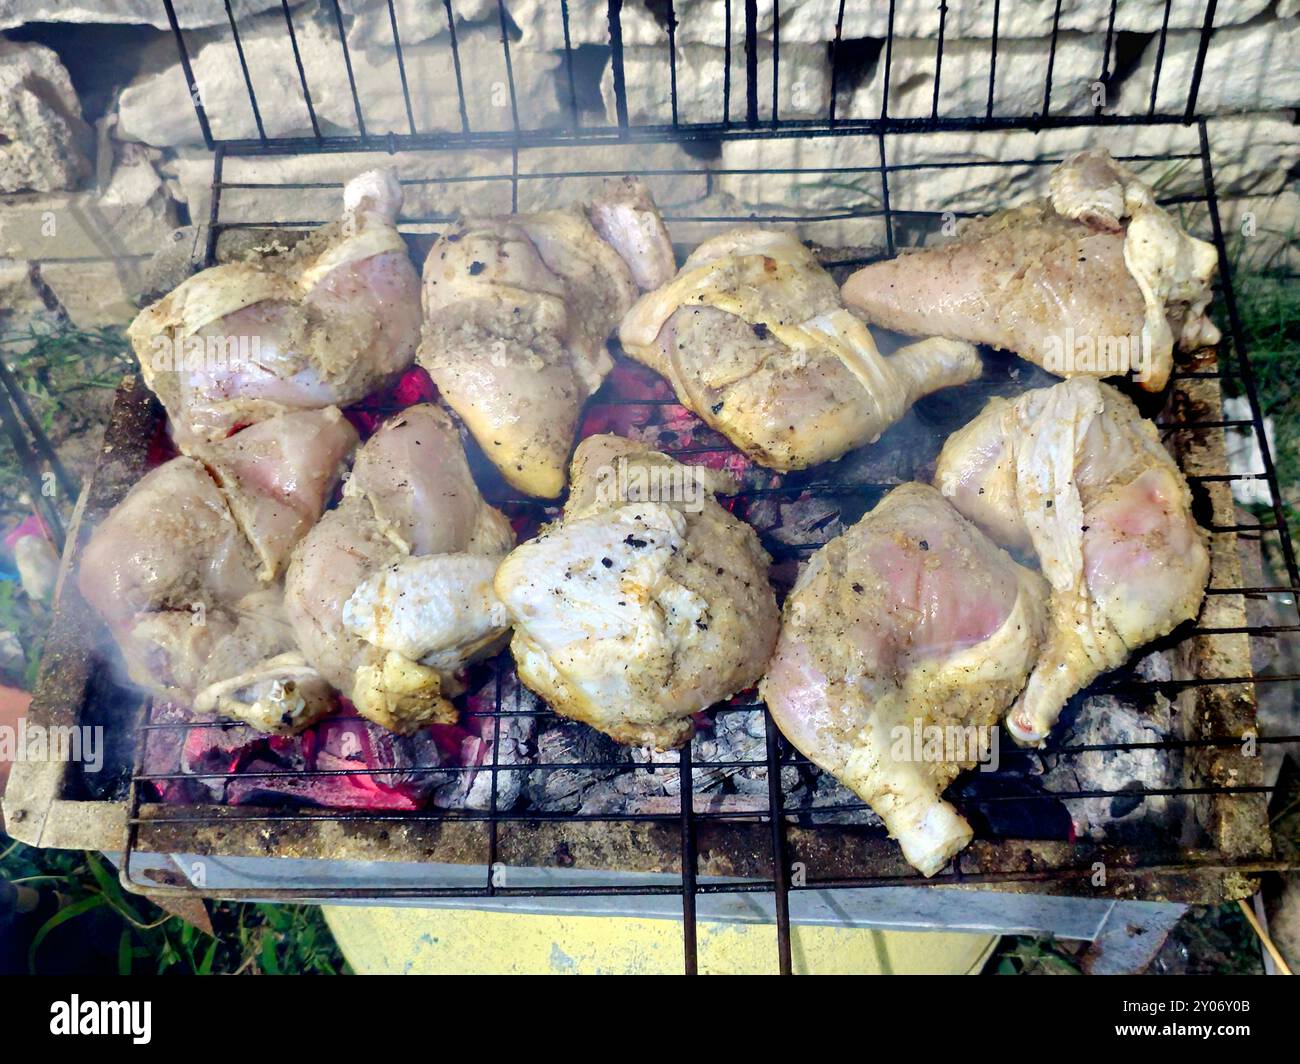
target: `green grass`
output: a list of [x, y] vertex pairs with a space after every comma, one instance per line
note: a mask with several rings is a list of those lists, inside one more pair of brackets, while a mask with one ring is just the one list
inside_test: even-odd
[[[39, 424], [57, 447], [73, 436], [98, 429], [105, 420], [112, 393], [123, 375], [136, 365], [125, 336], [116, 328], [72, 329], [33, 328], [4, 334], [0, 352]], [[18, 501], [30, 492], [30, 486], [18, 464], [7, 435], [0, 438], [0, 516], [9, 516], [18, 509], [28, 509]], [[61, 500], [66, 517], [74, 500]]]
[[41, 652], [49, 626], [50, 612], [43, 604], [31, 601], [16, 581], [0, 580], [0, 631], [14, 633], [22, 650], [22, 659], [12, 666], [7, 661], [0, 665], [0, 682], [29, 691], [33, 690], [39, 668]]
[[1235, 277], [1237, 302], [1245, 341], [1263, 412], [1273, 420], [1275, 463], [1288, 520], [1293, 532], [1300, 527], [1296, 518], [1300, 515], [1300, 379], [1300, 289], [1295, 280], [1281, 271], [1243, 272]]
[[1011, 975], [1082, 975], [1074, 954], [1081, 946], [1077, 943], [1065, 943], [1048, 936], [1035, 937], [1027, 936], [1004, 936], [984, 970], [984, 974]]
[[28, 929], [25, 944], [27, 970], [39, 974], [283, 974], [346, 974], [349, 970], [317, 907], [208, 902], [215, 937], [161, 910], [143, 898], [124, 892], [111, 865], [94, 853], [34, 849], [0, 835], [0, 879], [42, 890], [49, 913]]

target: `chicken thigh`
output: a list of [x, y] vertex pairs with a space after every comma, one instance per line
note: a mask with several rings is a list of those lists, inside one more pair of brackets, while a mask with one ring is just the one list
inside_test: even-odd
[[716, 490], [736, 490], [727, 475], [699, 467], [688, 467], [620, 436], [600, 435], [586, 438], [574, 454], [571, 492], [561, 520], [510, 554], [498, 570], [494, 584], [515, 625], [512, 647], [520, 679], [562, 715], [588, 723], [624, 744], [674, 748], [688, 741], [694, 732], [693, 715], [755, 683], [762, 674], [777, 634], [778, 614], [768, 575], [770, 561], [753, 530], [722, 508], [712, 497]]
[[792, 234], [749, 227], [737, 229], [702, 243], [672, 282], [641, 298], [623, 320], [619, 338], [627, 353], [669, 379], [682, 403], [756, 461], [785, 472], [836, 458], [877, 438], [922, 395], [978, 377], [982, 365], [972, 345], [939, 339], [921, 342], [883, 359], [865, 325], [842, 306], [835, 282]]
[[994, 398], [973, 421], [949, 438], [938, 460], [934, 483], [953, 504], [1003, 545], [1034, 551], [1051, 586], [1051, 629], [1045, 648], [1006, 723], [1019, 742], [1036, 743], [1044, 739], [1069, 698], [1104, 672], [1123, 663], [1137, 649], [1198, 614], [1209, 575], [1208, 537], [1191, 516], [1191, 493], [1178, 467], [1160, 442], [1156, 429], [1121, 392], [1092, 378], [1080, 377], [1009, 400]]
[[373, 170], [361, 174], [345, 185], [343, 219], [309, 235], [289, 251], [216, 266], [190, 277], [159, 302], [143, 310], [127, 330], [146, 381], [167, 409], [177, 443], [187, 452], [192, 444], [221, 439], [237, 426], [257, 422], [289, 410], [351, 405], [391, 380], [412, 362], [420, 334], [419, 280], [394, 223], [403, 200], [400, 186], [390, 170]]
[[908, 861], [926, 876], [933, 875], [973, 837], [971, 827], [940, 795], [956, 776], [987, 756], [993, 727], [1020, 691], [1038, 653], [1046, 628], [1046, 587], [1041, 577], [1014, 562], [929, 486], [909, 482], [893, 490], [876, 508], [809, 558], [785, 604], [780, 639], [761, 690], [777, 727], [805, 756], [853, 790], [880, 815]]
[[1151, 189], [1103, 151], [1079, 153], [1063, 162], [1052, 174], [1048, 198], [966, 223], [957, 240], [942, 246], [914, 251], [863, 268], [851, 276], [842, 290], [845, 302], [872, 323], [912, 335], [953, 337], [1006, 349], [1061, 376], [1090, 375], [1102, 377], [1130, 374], [1147, 391], [1162, 391], [1172, 370], [1174, 346], [1187, 350], [1217, 343], [1220, 335], [1206, 313], [1217, 263], [1215, 246], [1189, 236], [1155, 200]]
[[423, 274], [424, 332], [418, 355], [446, 400], [511, 485], [532, 496], [555, 497], [561, 493], [581, 407], [612, 367], [606, 341], [642, 289], [664, 283], [675, 268], [672, 247], [662, 221], [644, 188], [634, 180], [611, 184], [591, 206], [504, 217], [464, 219], [432, 247]]
[[96, 529], [83, 553], [78, 577], [81, 595], [103, 617], [121, 649], [131, 680], [154, 693], [204, 711], [239, 718], [266, 732], [298, 731], [333, 707], [328, 686], [299, 653], [283, 609], [283, 593], [278, 578], [290, 549], [321, 513], [358, 438], [336, 407], [276, 417], [205, 450], [205, 462], [181, 455], [150, 471]]
[[507, 519], [483, 500], [471, 476], [457, 431], [447, 415], [434, 405], [411, 406], [383, 424], [359, 452], [339, 506], [325, 515], [294, 549], [286, 578], [286, 608], [299, 644], [308, 661], [366, 717], [396, 732], [408, 734], [431, 722], [454, 723], [458, 712], [448, 699], [462, 690], [456, 675], [465, 665], [499, 646], [509, 628], [504, 609], [491, 589], [497, 564], [514, 543]]

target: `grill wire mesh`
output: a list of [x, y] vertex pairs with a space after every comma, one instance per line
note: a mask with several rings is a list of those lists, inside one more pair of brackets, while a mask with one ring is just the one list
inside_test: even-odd
[[[679, 114], [676, 34], [680, 26], [671, 1], [659, 4], [673, 117], [669, 125], [639, 125], [629, 119], [622, 33], [623, 0], [598, 5], [608, 25], [615, 123], [585, 124], [577, 106], [572, 25], [577, 2], [557, 1], [572, 112], [567, 127], [538, 129], [521, 122], [506, 5], [499, 2], [502, 56], [509, 86], [511, 127], [503, 131], [471, 128], [452, 1], [443, 2], [460, 103], [449, 130], [418, 128], [396, 10], [387, 4], [407, 123], [402, 133], [368, 128], [338, 2], [322, 5], [338, 21], [339, 54], [355, 106], [355, 134], [326, 133], [312, 106], [311, 81], [295, 39], [295, 13], [284, 3], [283, 17], [312, 131], [311, 135], [269, 135], [241, 41], [241, 23], [226, 0], [231, 43], [239, 60], [258, 136], [222, 139], [198, 92], [193, 93], [197, 120], [214, 157], [207, 261], [215, 262], [220, 237], [240, 230], [323, 224], [321, 218], [246, 217], [228, 207], [238, 193], [279, 191], [287, 207], [316, 190], [337, 190], [337, 182], [258, 181], [258, 158], [315, 153], [498, 150], [502, 171], [492, 175], [407, 178], [403, 184], [449, 191], [465, 180], [482, 182], [484, 200], [508, 186], [510, 210], [529, 200], [529, 183], [632, 174], [655, 180], [745, 174], [759, 179], [868, 180], [877, 188], [858, 205], [826, 212], [715, 213], [665, 210], [673, 234], [715, 232], [737, 223], [862, 223], [862, 245], [822, 255], [829, 269], [846, 270], [923, 241], [951, 218], [942, 211], [891, 207], [906, 187], [967, 166], [1051, 167], [1060, 158], [1033, 157], [980, 162], [888, 162], [898, 138], [953, 129], [978, 134], [1095, 125], [1098, 144], [1109, 126], [1185, 127], [1185, 145], [1124, 158], [1141, 172], [1174, 165], [1201, 176], [1199, 188], [1163, 197], [1163, 204], [1192, 218], [1218, 249], [1220, 270], [1215, 302], [1227, 328], [1217, 357], [1176, 371], [1171, 402], [1157, 419], [1166, 442], [1238, 431], [1254, 440], [1263, 465], [1250, 473], [1208, 472], [1189, 475], [1202, 523], [1233, 553], [1240, 541], [1277, 559], [1281, 576], [1210, 585], [1207, 603], [1222, 597], [1249, 605], [1245, 624], [1188, 623], [1159, 645], [1172, 652], [1194, 640], [1246, 640], [1252, 650], [1300, 631], [1299, 575], [1235, 299], [1214, 182], [1209, 131], [1195, 106], [1213, 27], [1215, 0], [1206, 5], [1195, 66], [1186, 86], [1160, 86], [1171, 4], [1166, 2], [1147, 111], [1141, 114], [1079, 113], [1060, 115], [1053, 110], [1053, 76], [1062, 4], [1056, 0], [1040, 108], [1027, 116], [995, 112], [1000, 3], [994, 2], [988, 60], [988, 103], [982, 115], [945, 115], [941, 88], [946, 4], [938, 4], [933, 104], [928, 118], [894, 118], [888, 111], [895, 3], [888, 4], [884, 89], [879, 115], [839, 114], [845, 2], [827, 32], [832, 68], [829, 111], [821, 119], [780, 118], [780, 40], [773, 34], [770, 85], [759, 79], [759, 6], [751, 0], [724, 4], [727, 32], [721, 120], [687, 121]], [[691, 745], [677, 753], [680, 807], [669, 813], [550, 813], [498, 806], [499, 782], [509, 772], [663, 772], [666, 763], [580, 761], [555, 764], [500, 765], [493, 746], [491, 802], [484, 811], [238, 810], [238, 818], [272, 826], [309, 817], [345, 824], [466, 821], [482, 830], [486, 875], [478, 885], [447, 887], [339, 887], [265, 885], [222, 893], [266, 898], [490, 896], [569, 894], [681, 895], [686, 971], [697, 969], [695, 900], [710, 892], [773, 892], [780, 969], [791, 971], [790, 892], [881, 885], [1065, 881], [1087, 872], [1074, 864], [969, 871], [960, 857], [930, 881], [896, 865], [848, 876], [793, 875], [790, 830], [819, 831], [811, 806], [791, 804], [782, 790], [782, 769], [812, 770], [782, 739], [764, 712], [763, 757], [710, 764], [710, 768], [767, 770], [766, 807], [741, 813], [695, 808]], [[614, 885], [511, 887], [497, 879], [503, 827], [547, 821], [650, 822], [676, 831], [681, 875]], [[850, 137], [868, 162], [850, 167], [663, 168], [617, 165], [555, 170], [529, 164], [535, 148], [607, 146], [636, 152], [635, 143]], [[1056, 745], [1051, 754], [1066, 759], [1089, 753], [1149, 749], [1182, 756], [1178, 785], [1052, 791], [1049, 798], [1062, 804], [1096, 798], [1143, 802], [1155, 797], [1253, 802], [1261, 812], [1267, 785], [1199, 778], [1191, 753], [1241, 748], [1242, 733], [1226, 730], [1143, 743]], [[830, 498], [843, 508], [845, 526], [872, 506], [897, 478], [852, 480], [827, 467], [770, 479], [724, 502], [741, 517], [761, 498]], [[223, 727], [218, 723], [154, 723], [144, 724], [131, 792], [123, 871], [127, 884], [156, 892], [158, 883], [134, 878], [131, 863], [145, 825], [210, 826], [218, 821], [211, 809], [153, 804], [152, 787], [167, 776], [143, 771], [145, 739], [164, 730]], [[1241, 674], [1152, 680], [1128, 667], [1103, 677], [1091, 691], [1121, 690], [1151, 698], [1224, 687], [1252, 706], [1257, 684], [1293, 684], [1300, 677], [1282, 669], [1250, 668]], [[765, 842], [767, 875], [723, 882], [698, 873], [698, 834], [705, 829], [757, 826]], [[1276, 866], [1267, 855], [1201, 852], [1132, 854], [1132, 868], [1151, 871], [1256, 870]], [[1260, 519], [1207, 520], [1210, 495], [1235, 481], [1261, 481], [1269, 496]], [[1249, 417], [1183, 416], [1179, 391], [1200, 380], [1246, 398]], [[479, 714], [500, 721], [523, 714], [551, 720], [548, 708], [524, 708], [509, 698], [509, 652], [494, 660], [495, 696]], [[587, 418], [631, 404], [655, 417], [675, 401], [660, 395], [618, 395], [607, 387], [589, 402]], [[556, 511], [489, 485], [484, 492], [513, 517], [537, 522]], [[1016, 793], [963, 792], [961, 780], [949, 794], [968, 815], [990, 805], [1043, 799]], [[724, 442], [703, 432], [690, 446], [667, 449], [686, 462], [709, 461], [732, 451]], [[767, 538], [765, 544], [779, 566], [806, 558], [821, 539], [790, 545]], [[402, 217], [403, 231], [425, 237], [454, 212], [431, 211]], [[1109, 4], [1099, 80], [1112, 76], [1117, 2]], [[195, 85], [189, 52], [170, 0], [164, 0], [187, 77]], [[762, 709], [752, 692], [711, 710], [713, 717]], [[744, 82], [732, 83], [731, 49], [744, 52]], [[860, 812], [861, 802], [817, 806], [816, 814]], [[413, 770], [453, 774], [473, 770], [432, 764]], [[1259, 737], [1260, 744], [1294, 742], [1298, 736]], [[315, 770], [319, 774], [375, 773], [375, 769]], [[744, 102], [744, 119], [731, 118], [736, 102]], [[225, 168], [235, 161], [246, 165], [232, 178]]]

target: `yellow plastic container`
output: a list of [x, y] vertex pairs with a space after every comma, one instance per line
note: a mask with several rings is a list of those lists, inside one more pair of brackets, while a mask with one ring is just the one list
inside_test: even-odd
[[[531, 915], [460, 909], [419, 909], [327, 905], [324, 915], [349, 963], [359, 974], [671, 974], [683, 971], [682, 931], [679, 922], [655, 918]], [[947, 932], [909, 932], [811, 926], [799, 926], [792, 929], [793, 967], [797, 973], [844, 974], [959, 974], [979, 972], [997, 942], [997, 936]], [[712, 974], [775, 974], [777, 970], [776, 930], [770, 925], [701, 921], [698, 926], [699, 971]]]

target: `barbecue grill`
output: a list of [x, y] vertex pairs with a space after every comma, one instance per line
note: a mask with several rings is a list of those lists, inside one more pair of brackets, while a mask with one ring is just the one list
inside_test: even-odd
[[[331, 177], [338, 156], [421, 161], [420, 176], [403, 178], [410, 205], [400, 224], [418, 258], [458, 206], [488, 213], [567, 203], [592, 179], [632, 173], [658, 191], [671, 234], [684, 245], [741, 221], [802, 226], [831, 270], [845, 271], [936, 237], [944, 227], [1002, 202], [944, 208], [927, 197], [934, 182], [1002, 170], [1026, 175], [1024, 188], [1040, 187], [1071, 141], [1109, 146], [1119, 130], [1136, 149], [1116, 155], [1149, 178], [1173, 174], [1158, 192], [1219, 254], [1218, 306], [1225, 325], [1223, 344], [1180, 364], [1162, 408], [1146, 406], [1192, 485], [1199, 520], [1213, 535], [1213, 573], [1201, 616], [1093, 687], [1088, 697], [1121, 697], [1167, 722], [1157, 737], [1070, 742], [1066, 726], [1043, 753], [1002, 748], [1003, 767], [1019, 773], [971, 774], [948, 794], [977, 827], [977, 840], [934, 879], [920, 878], [847, 791], [822, 801], [808, 782], [816, 771], [785, 743], [752, 693], [713, 710], [714, 719], [752, 713], [762, 722], [756, 755], [704, 762], [698, 740], [667, 759], [503, 760], [495, 743], [490, 764], [405, 766], [404, 773], [489, 773], [492, 793], [484, 808], [393, 810], [159, 802], [159, 785], [181, 774], [152, 770], [145, 757], [150, 736], [222, 727], [219, 723], [161, 720], [114, 682], [98, 626], [66, 580], [30, 718], [46, 724], [101, 723], [132, 750], [120, 794], [78, 777], [75, 765], [17, 765], [5, 809], [15, 836], [37, 843], [120, 851], [123, 882], [135, 891], [291, 900], [391, 900], [656, 898], [681, 910], [686, 970], [696, 970], [696, 909], [753, 905], [775, 921], [781, 971], [791, 970], [791, 912], [839, 890], [928, 886], [1116, 899], [1209, 902], [1249, 895], [1257, 874], [1286, 867], [1272, 855], [1259, 747], [1298, 736], [1255, 736], [1256, 691], [1300, 678], [1262, 653], [1300, 630], [1297, 564], [1234, 297], [1229, 253], [1216, 194], [1211, 129], [1196, 104], [1214, 35], [1215, 0], [1206, 0], [1189, 77], [1163, 71], [1173, 0], [1166, 0], [1144, 109], [1118, 114], [1103, 102], [1120, 69], [1124, 0], [1111, 0], [1096, 46], [1098, 94], [1065, 93], [1054, 77], [1064, 4], [1056, 0], [1032, 109], [1003, 105], [998, 31], [1014, 1], [973, 4], [987, 20], [987, 102], [973, 114], [952, 114], [944, 104], [945, 31], [959, 4], [938, 3], [927, 13], [934, 50], [929, 113], [890, 113], [897, 8], [897, 0], [869, 5], [881, 28], [869, 47], [843, 30], [866, 3], [826, 4], [830, 86], [824, 114], [785, 116], [780, 12], [799, 4], [737, 0], [708, 5], [651, 1], [669, 106], [661, 121], [644, 121], [637, 71], [626, 62], [625, 27], [633, 0], [557, 0], [544, 6], [562, 72], [559, 116], [533, 122], [516, 86], [518, 32], [507, 0], [496, 3], [506, 120], [489, 129], [474, 123], [477, 71], [462, 63], [455, 2], [441, 4], [458, 105], [433, 126], [421, 124], [420, 87], [406, 67], [398, 6], [387, 0], [392, 79], [401, 86], [405, 123], [378, 129], [344, 29], [347, 5], [325, 1], [318, 13], [282, 3], [283, 30], [308, 129], [274, 129], [243, 47], [247, 19], [227, 0], [229, 57], [247, 87], [247, 114], [210, 113], [172, 0], [163, 0], [213, 169], [201, 265], [211, 265], [268, 234], [326, 223], [338, 180], [288, 180], [270, 164], [307, 156]], [[930, 398], [857, 461], [777, 477], [726, 502], [741, 516], [811, 498], [848, 525], [899, 481], [923, 475], [945, 435], [973, 415], [985, 397], [1049, 382], [1022, 362], [990, 353], [979, 385]], [[65, 570], [95, 523], [145, 471], [162, 412], [136, 378], [121, 387], [101, 461], [69, 527]], [[669, 802], [651, 811], [574, 811], [499, 800], [510, 774], [564, 772], [601, 778], [666, 773]], [[697, 114], [679, 95], [680, 38], [691, 19], [723, 19], [717, 114]], [[1131, 808], [1160, 804], [1167, 816], [1145, 834], [1089, 839], [1044, 826], [1055, 814], [1087, 801]], [[1059, 767], [1076, 759], [1126, 755], [1164, 757], [1162, 774], [1113, 786], [1062, 787]], [[631, 389], [608, 386], [589, 403], [588, 418], [636, 417], [644, 429], [674, 413], [675, 401], [633, 374]], [[478, 717], [555, 722], [548, 708], [520, 699], [508, 652], [490, 664]], [[330, 70], [313, 69], [297, 40], [305, 17], [322, 17], [337, 26], [337, 62]], [[820, 545], [833, 522], [793, 539], [760, 527], [781, 576]], [[702, 769], [759, 780], [746, 803], [728, 805], [696, 793]], [[478, 461], [486, 496], [513, 516], [541, 522], [555, 511], [512, 494]], [[751, 141], [750, 160], [795, 140], [815, 161], [776, 166], [728, 164], [727, 146]], [[353, 111], [351, 129], [317, 114], [313, 92], [326, 79], [346, 84]], [[688, 463], [731, 452], [726, 442], [703, 431], [664, 447]], [[859, 114], [849, 89], [865, 68], [883, 72], [877, 110]], [[1261, 465], [1247, 472], [1228, 468], [1228, 433], [1253, 439]], [[759, 211], [722, 193], [740, 181], [779, 192]], [[1258, 517], [1235, 506], [1232, 485], [1256, 481], [1268, 494]], [[805, 206], [803, 191], [834, 183], [856, 197], [831, 207]], [[583, 106], [594, 56], [604, 69], [606, 113]], [[926, 156], [927, 138], [958, 132], [969, 137], [959, 156]], [[266, 857], [250, 879], [222, 879], [224, 862]], [[674, 209], [671, 189], [696, 182], [704, 205]], [[691, 164], [653, 165], [659, 145], [683, 145]], [[1248, 416], [1225, 417], [1224, 395], [1243, 400]], [[366, 871], [349, 879], [328, 872], [336, 860]], [[306, 769], [298, 777], [376, 770]], [[587, 44], [598, 16], [603, 44]], [[40, 450], [25, 463], [39, 476]]]

